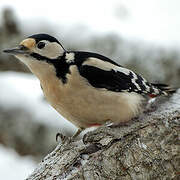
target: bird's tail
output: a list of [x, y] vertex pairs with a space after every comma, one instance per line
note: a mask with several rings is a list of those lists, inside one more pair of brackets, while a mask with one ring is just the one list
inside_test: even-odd
[[176, 92], [177, 89], [175, 88], [170, 87], [170, 86], [165, 84], [161, 84], [151, 83], [154, 87], [160, 90], [160, 94], [163, 94], [167, 96], [172, 94]]

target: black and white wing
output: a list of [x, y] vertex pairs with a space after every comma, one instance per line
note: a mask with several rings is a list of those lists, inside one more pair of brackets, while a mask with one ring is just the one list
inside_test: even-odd
[[98, 88], [104, 88], [111, 91], [118, 92], [134, 92], [142, 94], [161, 94], [160, 90], [156, 88], [145, 80], [143, 77], [137, 74], [132, 71], [114, 63], [113, 61], [95, 57], [86, 57], [86, 61], [85, 59], [78, 68], [81, 76], [82, 76], [87, 79], [87, 80], [93, 87]]

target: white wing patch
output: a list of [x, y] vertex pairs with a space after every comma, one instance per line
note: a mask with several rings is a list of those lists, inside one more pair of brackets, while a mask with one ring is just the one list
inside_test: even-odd
[[125, 68], [117, 66], [109, 62], [101, 60], [102, 59], [94, 58], [89, 58], [81, 65], [88, 65], [96, 67], [106, 71], [111, 71], [112, 69], [117, 72], [118, 71], [123, 73], [127, 75], [129, 75], [131, 71]]
[[67, 63], [71, 63], [74, 62], [75, 54], [73, 53], [66, 53], [66, 54], [65, 58]]

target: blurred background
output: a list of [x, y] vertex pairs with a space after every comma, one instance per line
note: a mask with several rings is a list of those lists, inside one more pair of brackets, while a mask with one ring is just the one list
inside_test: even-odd
[[149, 1], [141, 0], [110, 0], [112, 1], [96, 0], [67, 0], [61, 1], [55, 0], [51, 2], [34, 0], [28, 1], [16, 0], [12, 1], [8, 0], [1, 0], [0, 3], [0, 179], [10, 180], [23, 179], [31, 173], [41, 159], [56, 146], [55, 136], [58, 131], [66, 135], [72, 135], [76, 130], [74, 126], [58, 114], [45, 100], [39, 85], [39, 81], [32, 75], [26, 67], [13, 57], [2, 53], [2, 50], [16, 45], [27, 36], [37, 33], [48, 33], [58, 38], [66, 49], [75, 50], [93, 51], [105, 55], [124, 66], [131, 68], [152, 82], [167, 83], [179, 87], [180, 77], [180, 21], [179, 0], [153, 0]]

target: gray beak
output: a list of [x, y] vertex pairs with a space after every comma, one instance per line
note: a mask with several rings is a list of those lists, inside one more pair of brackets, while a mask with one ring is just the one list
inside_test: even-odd
[[13, 55], [24, 54], [28, 55], [26, 54], [30, 54], [30, 53], [29, 49], [24, 46], [21, 45], [15, 48], [3, 50], [3, 52], [12, 54]]

